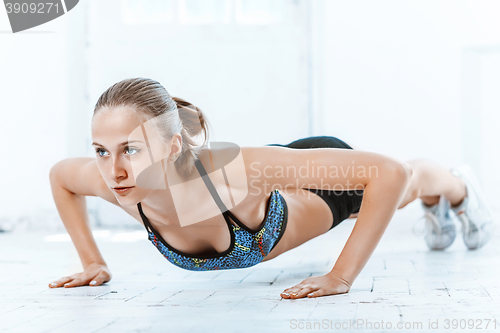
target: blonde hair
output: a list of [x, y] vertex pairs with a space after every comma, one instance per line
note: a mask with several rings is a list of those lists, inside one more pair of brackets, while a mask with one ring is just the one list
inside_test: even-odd
[[[148, 119], [155, 118], [160, 119], [159, 129], [166, 140], [171, 139], [174, 134], [180, 133], [182, 140], [182, 146], [180, 154], [174, 163], [179, 174], [186, 178], [194, 171], [195, 165], [194, 163], [203, 146], [208, 142], [209, 132], [209, 123], [204, 113], [197, 107], [183, 99], [176, 97], [171, 97], [165, 88], [157, 81], [147, 78], [131, 78], [120, 81], [114, 84], [105, 91], [99, 98], [94, 109], [94, 116], [101, 108], [108, 107], [129, 106], [134, 108]], [[195, 137], [203, 133], [204, 142], [200, 145], [196, 143]]]

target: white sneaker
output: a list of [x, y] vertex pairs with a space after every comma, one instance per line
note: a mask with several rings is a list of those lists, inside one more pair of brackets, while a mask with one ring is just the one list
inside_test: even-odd
[[460, 166], [449, 169], [453, 175], [463, 180], [467, 189], [467, 195], [459, 206], [451, 208], [461, 223], [462, 225], [463, 239], [466, 246], [471, 250], [479, 248], [486, 244], [490, 239], [494, 232], [496, 225], [491, 210], [479, 185], [479, 183], [472, 168], [469, 165], [465, 164]]
[[428, 206], [421, 200], [421, 205], [425, 212], [425, 216], [424, 217], [426, 222], [425, 231], [425, 236], [424, 238], [428, 247], [433, 250], [443, 250], [450, 246], [454, 242], [456, 235], [455, 224], [449, 212], [450, 208], [450, 203], [442, 194], [438, 203], [432, 206]]

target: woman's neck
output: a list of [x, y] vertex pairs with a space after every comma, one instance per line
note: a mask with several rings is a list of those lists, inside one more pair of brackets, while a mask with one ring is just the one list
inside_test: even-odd
[[[165, 170], [161, 188], [153, 190], [141, 201], [141, 205], [147, 205], [149, 212], [153, 211], [151, 218], [157, 221], [167, 225], [179, 226], [180, 224], [175, 203], [179, 201], [174, 199], [173, 195], [177, 197], [190, 192], [189, 183], [182, 180], [182, 176], [178, 173], [174, 163], [169, 163], [164, 169]], [[177, 184], [172, 186], [171, 184]], [[181, 190], [184, 193], [180, 193]]]
[[[147, 206], [147, 211], [152, 211], [151, 215], [154, 220], [166, 225], [181, 227], [196, 224], [204, 221], [203, 225], [217, 225], [224, 224], [224, 219], [217, 219], [217, 221], [207, 221], [221, 213], [220, 209], [212, 197], [212, 195], [196, 168], [186, 181], [177, 171], [173, 164], [169, 164], [166, 168], [165, 186], [161, 189], [152, 190], [142, 202]], [[211, 180], [217, 189], [219, 182], [225, 183], [221, 175], [212, 174]], [[210, 173], [211, 169], [203, 166], [206, 171]]]

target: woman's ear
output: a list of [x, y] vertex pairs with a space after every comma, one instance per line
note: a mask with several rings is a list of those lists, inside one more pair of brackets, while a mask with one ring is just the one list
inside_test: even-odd
[[173, 162], [178, 158], [182, 151], [182, 139], [181, 134], [177, 133], [175, 134], [174, 134], [171, 140], [171, 149], [169, 157], [169, 159]]

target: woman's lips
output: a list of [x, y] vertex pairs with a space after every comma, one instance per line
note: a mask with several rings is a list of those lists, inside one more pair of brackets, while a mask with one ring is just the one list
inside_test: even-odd
[[115, 191], [115, 192], [120, 194], [125, 193], [132, 189], [133, 187], [133, 186], [131, 187], [115, 188], [112, 189]]

